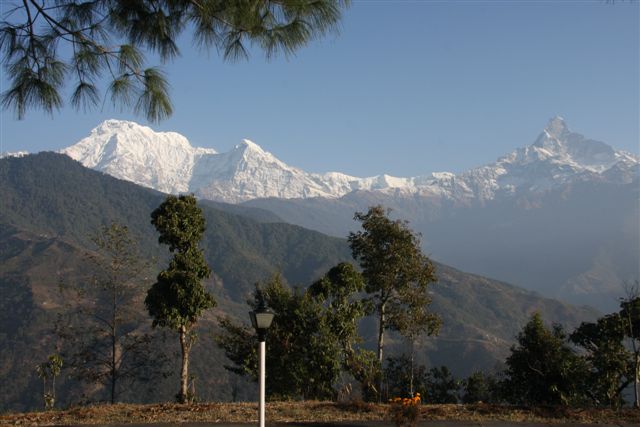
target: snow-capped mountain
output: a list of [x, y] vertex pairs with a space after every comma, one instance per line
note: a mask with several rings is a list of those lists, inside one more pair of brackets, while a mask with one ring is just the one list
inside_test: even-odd
[[75, 144], [60, 151], [86, 166], [125, 180], [131, 181], [143, 186], [153, 188], [163, 192], [172, 193], [186, 192], [190, 190], [189, 185], [195, 164], [202, 156], [216, 154], [215, 150], [204, 148], [194, 148], [184, 136], [174, 132], [156, 132], [149, 128], [133, 122], [114, 120], [107, 120], [91, 131], [90, 135]]
[[286, 165], [270, 153], [265, 151], [255, 143], [245, 139], [229, 152], [204, 156], [196, 163], [190, 183], [189, 190], [204, 198], [229, 202], [237, 202], [259, 198], [276, 197], [281, 198], [334, 197], [344, 191], [332, 181], [323, 179], [317, 175], [307, 173], [297, 168]]
[[20, 158], [26, 156], [30, 154], [28, 151], [18, 151], [14, 152], [0, 152], [0, 159], [13, 157]]
[[[473, 189], [476, 197], [482, 199], [493, 199], [498, 192], [514, 193], [523, 191], [536, 192], [548, 190], [575, 180], [616, 180], [622, 183], [631, 182], [640, 162], [638, 157], [630, 153], [615, 150], [603, 142], [588, 139], [577, 133], [571, 133], [562, 117], [555, 117], [549, 121], [548, 125], [532, 145], [520, 148], [501, 158], [495, 163], [474, 169], [462, 174], [460, 180], [469, 188]], [[627, 171], [616, 175], [608, 172], [614, 170]]]
[[589, 179], [628, 182], [637, 174], [639, 159], [635, 155], [614, 149], [602, 142], [591, 140], [570, 131], [561, 116], [549, 120], [548, 125], [533, 144], [520, 148], [490, 164], [470, 170], [459, 175], [443, 172], [407, 178], [384, 175], [362, 178], [335, 172], [321, 174], [309, 173], [286, 164], [251, 141], [245, 140], [229, 152], [219, 153], [212, 149], [192, 147], [185, 137], [174, 132], [159, 133], [133, 122], [109, 120], [92, 130], [90, 135], [62, 152], [79, 161], [84, 165], [127, 180], [168, 193], [192, 192], [203, 198], [234, 203], [260, 198], [338, 198], [356, 190], [360, 190], [443, 198], [464, 203], [475, 200], [491, 200], [501, 193], [511, 194], [523, 191], [544, 191], [575, 180]]
[[377, 190], [353, 191], [339, 198], [289, 199], [254, 199], [244, 204], [272, 212], [284, 221], [339, 237], [360, 229], [360, 224], [352, 220], [354, 212], [366, 212], [371, 205], [382, 205], [391, 209], [393, 217], [408, 221], [412, 229], [422, 235], [422, 249], [434, 259], [467, 271], [496, 278], [575, 303], [593, 305], [604, 312], [615, 310], [620, 296], [624, 295], [623, 283], [632, 283], [640, 277], [640, 190], [638, 157], [612, 148], [601, 142], [590, 140], [568, 129], [564, 120], [556, 116], [532, 144], [515, 150], [492, 163], [457, 175], [445, 173], [406, 179], [386, 179], [388, 186]]

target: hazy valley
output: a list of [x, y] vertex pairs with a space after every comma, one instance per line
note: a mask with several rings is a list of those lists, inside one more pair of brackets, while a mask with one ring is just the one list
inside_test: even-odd
[[639, 160], [637, 155], [621, 151], [572, 131], [561, 117], [554, 117], [532, 144], [513, 144], [521, 147], [491, 163], [459, 174], [440, 172], [405, 178], [385, 175], [361, 178], [335, 172], [320, 174], [307, 172], [285, 164], [253, 142], [246, 140], [227, 153], [191, 146], [187, 139], [175, 132], [158, 133], [132, 122], [106, 121], [92, 131], [89, 136], [62, 151], [86, 166], [132, 182], [164, 192], [191, 192], [200, 198], [242, 204], [270, 211], [284, 221], [338, 237], [344, 237], [358, 225], [352, 220], [354, 212], [379, 204], [392, 208], [394, 217], [408, 220], [414, 230], [422, 234], [423, 248], [434, 259], [465, 270], [502, 280], [577, 304], [591, 304], [605, 311], [615, 309], [625, 285], [640, 277], [640, 209]]

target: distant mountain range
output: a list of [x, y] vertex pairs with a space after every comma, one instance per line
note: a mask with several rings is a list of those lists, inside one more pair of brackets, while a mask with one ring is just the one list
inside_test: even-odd
[[[89, 237], [102, 225], [115, 221], [125, 224], [140, 243], [146, 256], [157, 258], [160, 266], [166, 263], [168, 252], [157, 244], [157, 235], [150, 223], [150, 213], [165, 199], [163, 194], [86, 168], [65, 156], [53, 152], [0, 160], [0, 311], [0, 383], [0, 411], [40, 407], [41, 382], [32, 369], [56, 348], [50, 328], [63, 303], [57, 289], [59, 282], [72, 283], [83, 279], [87, 273], [86, 254], [93, 250]], [[193, 373], [197, 376], [199, 397], [203, 399], [229, 399], [235, 379], [223, 369], [224, 356], [210, 338], [216, 329], [216, 315], [229, 314], [248, 323], [246, 300], [256, 281], [263, 280], [278, 272], [292, 285], [307, 286], [337, 262], [351, 259], [346, 241], [280, 222], [273, 214], [256, 208], [205, 201], [201, 202], [208, 226], [201, 245], [215, 276], [205, 284], [216, 296], [220, 305], [203, 319], [192, 361]], [[437, 263], [438, 283], [433, 286], [433, 311], [443, 317], [443, 327], [439, 336], [426, 339], [418, 351], [418, 359], [432, 366], [447, 365], [459, 375], [466, 375], [476, 369], [490, 369], [504, 358], [517, 333], [533, 311], [540, 311], [547, 321], [563, 323], [570, 328], [585, 320], [593, 320], [597, 314], [594, 310], [567, 305], [505, 283], [466, 273]], [[176, 377], [154, 381], [153, 386], [133, 389], [127, 397], [135, 401], [170, 400], [175, 391]], [[83, 392], [93, 393], [93, 398], [100, 398], [100, 389], [84, 390], [64, 376], [59, 379], [58, 400], [62, 406]], [[391, 333], [389, 353], [403, 351], [403, 342]], [[170, 335], [166, 344], [167, 352], [177, 351], [174, 337]], [[363, 332], [370, 338], [374, 336], [373, 324], [364, 324]]]
[[322, 174], [312, 173], [287, 165], [249, 140], [245, 140], [227, 153], [218, 153], [212, 149], [196, 148], [191, 146], [185, 137], [173, 132], [157, 132], [132, 122], [112, 120], [105, 121], [78, 143], [61, 151], [86, 166], [144, 186], [168, 193], [191, 192], [202, 198], [234, 203], [261, 198], [303, 199], [316, 197], [338, 198], [354, 191], [375, 191], [390, 195], [398, 194], [444, 200], [463, 205], [529, 192], [543, 192], [571, 182], [593, 180], [621, 183], [629, 183], [637, 173], [640, 160], [636, 155], [614, 149], [602, 142], [591, 140], [570, 131], [561, 117], [554, 117], [533, 144], [516, 150], [493, 163], [457, 175], [447, 172], [437, 172], [421, 176], [406, 178], [383, 175], [361, 178], [335, 172]]
[[270, 211], [283, 221], [342, 238], [358, 226], [352, 220], [355, 211], [363, 211], [373, 204], [381, 204], [394, 209], [392, 215], [410, 221], [412, 227], [423, 235], [423, 247], [433, 258], [462, 269], [513, 283], [576, 303], [591, 304], [604, 311], [615, 309], [626, 284], [640, 278], [640, 212], [639, 157], [570, 131], [562, 117], [553, 117], [532, 144], [524, 145], [494, 162], [459, 174], [440, 172], [406, 178], [383, 175], [361, 178], [335, 172], [316, 174], [289, 166], [251, 141], [246, 140], [227, 153], [217, 153], [214, 149], [193, 148], [184, 136], [170, 132], [160, 133], [132, 122], [109, 120], [99, 125], [86, 138], [61, 151], [86, 166], [143, 186], [170, 193], [192, 192], [202, 199], [242, 204]]
[[576, 303], [592, 304], [605, 311], [613, 309], [624, 292], [624, 284], [640, 277], [639, 157], [570, 131], [562, 117], [554, 117], [531, 145], [524, 145], [494, 162], [459, 174], [442, 172], [407, 178], [384, 175], [362, 178], [335, 172], [322, 174], [310, 173], [287, 165], [247, 139], [227, 153], [193, 147], [178, 133], [159, 133], [131, 122], [110, 120], [101, 124], [84, 139], [62, 151], [86, 166], [141, 185], [170, 193], [191, 192], [204, 199], [244, 204], [269, 210], [285, 221], [342, 238], [357, 226], [352, 220], [353, 212], [366, 210], [370, 205], [381, 204], [394, 209], [394, 215], [410, 221], [413, 228], [423, 234], [423, 248], [436, 259], [469, 271], [511, 282]]

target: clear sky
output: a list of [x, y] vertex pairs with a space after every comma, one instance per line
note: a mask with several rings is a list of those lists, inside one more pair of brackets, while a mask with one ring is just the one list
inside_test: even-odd
[[[551, 116], [562, 115], [572, 130], [637, 154], [640, 150], [640, 1], [582, 1], [578, 0], [500, 1], [353, 1], [343, 19], [340, 33], [315, 42], [291, 57], [266, 61], [257, 50], [247, 62], [223, 63], [213, 51], [208, 55], [191, 48], [189, 38], [182, 40], [182, 57], [164, 67], [170, 78], [175, 112], [171, 119], [150, 126], [156, 130], [172, 130], [183, 134], [195, 145], [226, 151], [247, 137], [285, 162], [312, 172], [339, 171], [363, 177], [383, 173], [399, 176], [413, 176], [441, 170], [458, 172], [489, 162], [521, 145], [531, 144]], [[147, 124], [143, 118], [127, 111], [113, 110], [108, 101], [105, 106], [87, 114], [66, 107], [52, 117], [30, 110], [25, 120], [17, 121], [12, 111], [1, 111], [0, 151], [26, 151], [55, 150], [75, 143], [106, 118], [119, 118]], [[7, 89], [6, 76], [2, 75], [2, 91]]]

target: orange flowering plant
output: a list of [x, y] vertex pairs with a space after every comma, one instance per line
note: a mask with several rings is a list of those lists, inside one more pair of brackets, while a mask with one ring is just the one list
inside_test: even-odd
[[413, 427], [415, 426], [420, 414], [419, 406], [421, 401], [420, 393], [415, 393], [415, 396], [411, 398], [402, 398], [398, 397], [390, 399], [389, 402], [391, 405], [390, 412], [397, 427], [406, 426]]

